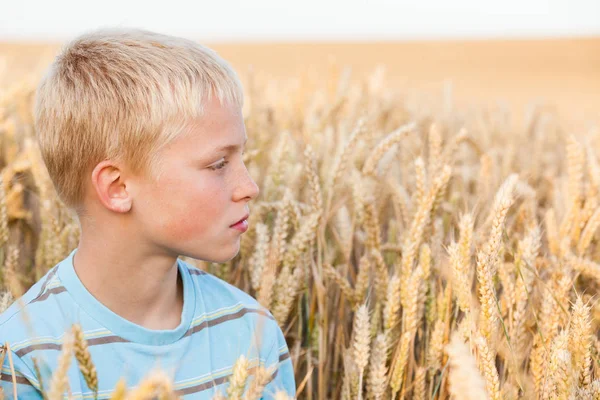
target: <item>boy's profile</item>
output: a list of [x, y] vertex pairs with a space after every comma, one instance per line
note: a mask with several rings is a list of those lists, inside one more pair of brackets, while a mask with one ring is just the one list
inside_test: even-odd
[[[284, 336], [270, 313], [243, 291], [178, 259], [182, 256], [223, 263], [238, 255], [241, 235], [248, 227], [249, 202], [258, 196], [259, 189], [246, 170], [242, 156], [247, 137], [241, 111], [243, 100], [241, 83], [230, 65], [211, 50], [189, 40], [136, 29], [100, 29], [78, 37], [64, 47], [42, 79], [37, 89], [34, 114], [38, 141], [46, 167], [61, 200], [76, 212], [82, 229], [78, 246], [0, 316], [0, 343], [9, 342], [12, 367], [4, 356], [0, 384], [9, 400], [14, 392], [11, 368], [15, 371], [19, 399], [42, 399], [41, 384], [47, 391], [51, 372], [55, 370], [65, 334], [75, 322], [81, 325], [98, 375], [98, 398], [109, 398], [121, 376], [130, 388], [135, 386], [156, 366], [172, 377], [177, 393], [187, 399], [210, 399], [217, 392], [225, 393], [234, 362], [244, 354], [251, 368], [260, 364], [275, 371], [264, 391], [263, 398], [271, 398], [279, 389], [295, 396], [294, 373]], [[68, 373], [70, 396], [75, 399], [94, 398], [74, 361]], [[35, 371], [34, 359], [41, 364], [42, 383]]]

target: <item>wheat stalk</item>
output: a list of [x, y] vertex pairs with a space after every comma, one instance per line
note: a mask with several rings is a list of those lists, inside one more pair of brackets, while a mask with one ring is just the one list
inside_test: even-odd
[[164, 371], [158, 370], [152, 370], [139, 384], [136, 388], [131, 391], [125, 398], [127, 400], [145, 400], [157, 398], [168, 400], [174, 400], [177, 398], [174, 391], [172, 379]]
[[448, 355], [450, 367], [449, 374], [449, 389], [452, 399], [471, 400], [482, 400], [489, 399], [485, 389], [485, 383], [478, 370], [475, 359], [470, 352], [466, 344], [461, 340], [457, 334], [453, 334], [451, 341], [446, 347], [446, 351]]
[[385, 333], [379, 333], [375, 339], [373, 345], [373, 350], [371, 354], [370, 365], [368, 379], [368, 395], [374, 399], [379, 400], [384, 400], [387, 386], [387, 366], [386, 366], [388, 355], [389, 339]]
[[48, 400], [58, 400], [63, 398], [64, 392], [68, 390], [69, 386], [68, 379], [68, 372], [73, 355], [74, 345], [74, 338], [72, 332], [68, 332], [63, 335], [62, 348], [58, 361], [58, 365], [52, 376], [48, 393]]
[[82, 330], [79, 324], [74, 324], [72, 327], [72, 332], [74, 336], [74, 349], [75, 357], [78, 363], [81, 372], [88, 386], [94, 394], [94, 398], [97, 398], [98, 390], [98, 381], [96, 369], [92, 361], [90, 352]]
[[227, 389], [227, 394], [229, 399], [234, 400], [241, 400], [245, 388], [248, 375], [249, 362], [246, 357], [242, 354], [237, 360], [233, 367], [232, 374], [229, 379], [229, 386]]
[[371, 335], [369, 312], [366, 304], [362, 304], [358, 309], [355, 315], [353, 332], [354, 336], [353, 345], [353, 354], [356, 365], [358, 369], [359, 381], [359, 399], [362, 399], [362, 388], [363, 374], [369, 360], [370, 348], [370, 333]]

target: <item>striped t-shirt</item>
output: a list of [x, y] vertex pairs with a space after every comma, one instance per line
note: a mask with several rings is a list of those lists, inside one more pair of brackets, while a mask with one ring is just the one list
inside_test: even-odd
[[[181, 260], [177, 259], [178, 269], [183, 283], [184, 301], [180, 325], [172, 330], [151, 330], [124, 319], [99, 302], [85, 287], [79, 279], [73, 267], [74, 250], [51, 270], [0, 316], [0, 343], [10, 343], [10, 354], [0, 354], [2, 365], [0, 384], [6, 398], [13, 399], [13, 380], [10, 363], [11, 357], [19, 399], [41, 399], [40, 384], [48, 391], [52, 372], [56, 370], [64, 335], [73, 323], [80, 323], [98, 376], [98, 399], [108, 399], [122, 376], [125, 380], [128, 388], [133, 389], [154, 367], [166, 372], [173, 380], [176, 393], [186, 399], [210, 399], [218, 392], [225, 394], [233, 365], [241, 354], [247, 357], [250, 376], [247, 385], [253, 380], [253, 371], [258, 364], [274, 372], [263, 393], [265, 399], [273, 398], [277, 391], [282, 390], [295, 397], [295, 383], [292, 363], [283, 333], [271, 314], [252, 297], [234, 286]], [[87, 385], [74, 357], [67, 375], [71, 399], [94, 399], [94, 393]], [[36, 374], [33, 358], [37, 361], [40, 373]]]

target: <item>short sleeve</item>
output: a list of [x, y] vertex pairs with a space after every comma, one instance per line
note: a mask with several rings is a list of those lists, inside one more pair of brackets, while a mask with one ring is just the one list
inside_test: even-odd
[[14, 400], [14, 386], [13, 382], [16, 381], [16, 386], [18, 399], [30, 399], [34, 400], [39, 399], [43, 399], [42, 395], [38, 389], [39, 385], [29, 367], [15, 353], [11, 353], [14, 372], [14, 381], [10, 363], [9, 355], [0, 354], [0, 360], [4, 355], [4, 360], [1, 371], [0, 380], [0, 387], [3, 391], [4, 397], [7, 400]]
[[293, 366], [288, 347], [281, 329], [277, 326], [276, 340], [267, 357], [265, 364], [267, 369], [271, 368], [274, 369], [272, 379], [265, 387], [262, 399], [274, 399], [275, 395], [278, 391], [285, 391], [291, 398], [295, 398], [296, 392], [296, 387]]

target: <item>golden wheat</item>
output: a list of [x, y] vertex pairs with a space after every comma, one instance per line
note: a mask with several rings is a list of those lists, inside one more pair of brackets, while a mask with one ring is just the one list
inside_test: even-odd
[[[411, 101], [392, 87], [386, 87], [383, 75], [352, 80], [347, 73], [334, 68], [325, 81], [282, 80], [253, 75], [245, 124], [252, 142], [243, 159], [262, 190], [259, 198], [251, 205], [250, 229], [242, 238], [239, 256], [222, 265], [191, 259], [196, 265], [244, 289], [271, 310], [286, 336], [298, 384], [298, 397], [317, 399], [395, 398], [436, 399], [535, 398], [600, 399], [600, 303], [600, 130], [573, 133], [546, 109], [535, 109], [523, 125], [509, 124], [499, 111], [450, 113], [430, 102]], [[76, 218], [57, 198], [36, 145], [30, 109], [35, 82], [23, 82], [11, 88], [0, 88], [0, 266], [0, 312], [78, 245], [80, 232]], [[69, 356], [74, 352], [86, 384], [96, 393], [98, 380], [80, 328], [74, 327], [75, 342], [65, 335], [61, 359], [49, 382], [48, 398], [62, 398], [68, 387]], [[263, 368], [251, 369], [247, 359], [240, 357], [226, 386], [216, 388], [215, 398], [260, 398], [268, 375]], [[114, 390], [112, 399], [177, 398], [171, 377], [156, 372], [129, 389], [122, 379]], [[268, 395], [282, 400], [288, 396], [280, 392]], [[8, 343], [1, 355], [12, 358]]]

